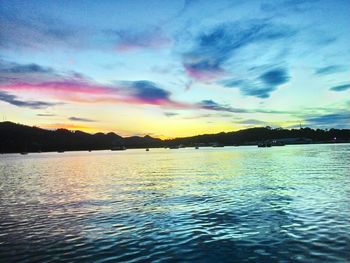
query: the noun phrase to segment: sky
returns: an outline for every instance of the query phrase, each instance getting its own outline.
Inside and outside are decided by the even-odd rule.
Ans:
[[[63,128],[86,131],[92,133],[113,131],[123,136],[146,135],[163,138],[173,138],[200,134],[232,131],[252,127],[265,126],[289,128],[301,127],[322,128],[350,128],[350,0],[276,0],[272,1],[220,0],[215,1],[185,0],[139,1],[135,0],[61,1],[40,0],[32,1],[0,0],[0,117],[4,120],[50,129]]]

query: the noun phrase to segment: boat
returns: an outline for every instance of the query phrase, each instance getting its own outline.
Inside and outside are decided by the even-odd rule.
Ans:
[[[280,141],[276,141],[272,143],[272,146],[285,146],[285,143],[284,143]]]
[[[271,144],[269,143],[260,143],[259,142],[258,147],[271,147]]]
[[[27,152],[22,152],[19,154],[23,155],[27,155],[29,153]]]
[[[64,153],[64,150],[58,150],[57,153]]]
[[[149,151],[149,148],[146,148],[146,151]]]
[[[196,145],[195,149],[199,149],[198,145],[197,147]]]
[[[179,146],[170,146],[169,149],[179,149]]]

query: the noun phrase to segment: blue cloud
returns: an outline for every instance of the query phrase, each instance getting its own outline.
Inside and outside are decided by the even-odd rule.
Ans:
[[[290,78],[287,69],[283,68],[276,68],[274,69],[270,69],[262,73],[258,77],[251,79],[230,79],[219,82],[225,86],[223,87],[232,88],[238,88],[243,95],[256,97],[258,98],[265,99],[270,97],[271,93],[277,89],[279,85],[283,84],[288,82]]]
[[[53,73],[53,69],[49,67],[43,67],[39,65],[34,63],[28,64],[20,64],[7,62],[0,60],[0,73],[12,73],[16,74],[35,73]]]
[[[171,94],[170,92],[160,87],[155,83],[150,81],[144,80],[140,80],[138,81],[125,81],[117,82],[117,86],[120,87],[120,92],[125,92],[127,96],[126,95],[125,101],[136,102],[140,102],[148,104],[161,105],[170,105],[178,107],[182,107],[181,103],[176,102],[171,100],[170,96]]]
[[[46,108],[52,106],[57,105],[56,103],[52,103],[41,101],[24,101],[17,98],[17,96],[9,94],[5,92],[0,91],[0,100],[19,107],[25,107],[33,109],[39,109]]]
[[[136,97],[145,100],[151,100],[149,101],[156,100],[169,100],[170,92],[163,89],[159,87],[153,82],[144,80],[142,80],[138,81],[130,82],[130,88],[134,90],[135,94]]]
[[[0,24],[2,25],[0,33],[0,47],[7,49],[12,49],[25,48],[34,49],[51,48],[53,45],[56,49],[59,46],[82,48],[83,40],[86,37],[83,37],[82,30],[78,30],[72,26],[68,26],[65,22],[60,19],[49,17],[43,15],[39,16],[24,15],[20,12],[12,10],[8,13],[6,12],[4,7],[4,11],[0,9]]]
[[[336,73],[345,71],[346,69],[346,67],[339,65],[330,65],[332,66],[328,66],[316,69],[315,72],[316,75],[327,75]]]
[[[198,104],[199,107],[203,109],[218,111],[223,111],[237,113],[245,113],[248,112],[244,109],[238,108],[234,108],[228,105],[223,105],[219,104],[212,100],[204,100],[199,103]]]
[[[225,23],[218,26],[197,36],[192,50],[183,54],[183,64],[190,76],[196,79],[200,73],[205,74],[214,71],[223,71],[224,63],[228,61],[235,53],[238,50],[251,44],[255,43],[279,40],[292,36],[295,32],[295,31],[286,26],[272,24],[272,23],[266,20],[254,20],[244,23]]]
[[[263,99],[269,98],[271,93],[277,89],[278,88],[274,86],[270,86],[270,87],[263,88],[259,88],[253,87],[255,88],[249,88],[241,89],[241,90],[244,95],[251,96]]]
[[[340,112],[339,112],[323,115],[310,117],[305,119],[305,120],[307,124],[322,127],[349,127],[350,125],[350,112],[342,111]]]
[[[282,68],[278,68],[280,69],[276,69],[270,70],[262,74],[259,78],[267,85],[273,86],[277,86],[285,83],[288,82],[289,78],[289,77],[286,70]]]
[[[330,88],[330,90],[339,92],[344,91],[350,89],[350,83],[345,84],[336,86]]]

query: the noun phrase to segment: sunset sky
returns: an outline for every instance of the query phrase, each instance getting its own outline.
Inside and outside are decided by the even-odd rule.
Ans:
[[[350,0],[323,1],[313,0],[249,1],[244,0],[212,1],[159,0],[155,1],[120,0],[116,1],[0,1],[0,107],[1,119],[50,129],[59,128],[78,129],[93,133],[113,131],[123,136],[134,135],[148,135],[166,138],[235,130],[257,126],[290,127],[308,126],[314,128],[350,128]]]

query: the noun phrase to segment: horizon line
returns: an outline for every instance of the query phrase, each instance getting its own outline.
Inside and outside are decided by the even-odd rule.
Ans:
[[[200,136],[207,135],[214,135],[222,133],[226,133],[237,132],[245,130],[261,128],[265,128],[273,130],[281,129],[282,130],[299,130],[306,129],[317,130],[321,130],[326,131],[334,129],[335,130],[350,130],[349,128],[333,128],[335,127],[327,128],[313,128],[308,126],[302,127],[301,124],[299,128],[293,127],[286,127],[288,128],[280,127],[273,127],[268,125],[266,126],[259,126],[249,127],[242,129],[234,130],[226,132],[224,131],[219,132],[215,133],[205,133],[187,136],[181,137],[170,137],[166,138],[154,137],[148,134],[142,136],[138,135],[122,136],[117,133],[112,131],[106,132],[99,131],[94,133],[88,132],[82,130],[76,129],[69,129],[61,127],[53,128],[54,129],[44,128],[39,126],[33,125],[29,125],[17,122],[6,120],[3,121],[0,121],[0,125],[2,123],[10,123],[34,128],[38,128],[43,130],[52,131],[64,130],[72,132],[82,132],[90,135],[94,135],[99,133],[106,134],[113,133],[123,138],[137,137],[141,137],[142,138],[147,137],[147,136],[155,139],[159,139],[163,141],[170,140]]]

